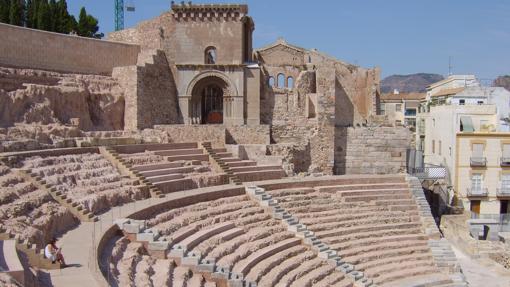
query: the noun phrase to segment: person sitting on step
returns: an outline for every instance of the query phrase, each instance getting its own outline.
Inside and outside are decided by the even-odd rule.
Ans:
[[[61,252],[62,250],[63,249],[57,247],[56,244],[57,241],[56,238],[52,238],[48,243],[45,248],[45,249],[44,253],[46,258],[51,259],[52,263],[56,263],[58,261],[61,265],[65,266],[66,264],[63,256]]]

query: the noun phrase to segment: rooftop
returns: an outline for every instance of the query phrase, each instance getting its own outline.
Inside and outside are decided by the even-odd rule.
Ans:
[[[380,96],[381,101],[389,101],[410,100],[414,100],[418,101],[424,99],[425,99],[426,95],[425,93],[397,93],[399,94],[391,93],[387,93]]]

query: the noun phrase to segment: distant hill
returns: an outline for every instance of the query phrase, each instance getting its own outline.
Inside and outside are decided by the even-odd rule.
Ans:
[[[505,88],[509,91],[510,91],[510,75],[503,75],[505,76],[500,76],[494,80],[494,86],[500,87],[504,87]]]
[[[381,81],[381,93],[389,93],[396,89],[400,92],[406,93],[417,92],[425,92],[427,86],[433,83],[445,79],[442,75],[437,74],[421,73],[405,75],[392,75],[385,78]]]

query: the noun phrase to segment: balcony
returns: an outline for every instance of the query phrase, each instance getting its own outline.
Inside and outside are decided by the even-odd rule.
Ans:
[[[502,187],[497,189],[497,197],[504,198],[510,198],[510,186],[502,186]]]
[[[500,166],[503,167],[510,167],[510,157],[501,157],[500,160]]]
[[[487,159],[484,157],[471,157],[470,160],[470,166],[473,167],[486,167],[487,163]]]
[[[487,197],[488,195],[488,189],[486,188],[482,188],[474,189],[468,188],[467,191],[467,197]]]

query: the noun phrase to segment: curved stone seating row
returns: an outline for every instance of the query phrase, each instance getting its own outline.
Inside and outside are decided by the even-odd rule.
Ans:
[[[3,165],[0,165],[0,208],[0,229],[9,237],[14,237],[29,244],[35,244],[36,247],[41,248],[45,246],[46,242],[54,236],[69,229],[77,223],[77,219],[72,214],[69,210],[54,201],[49,193],[39,188],[31,182],[27,182],[21,174]]]
[[[429,237],[425,234],[418,207],[406,181],[401,177],[390,178],[384,177],[379,180],[372,178],[368,182],[361,178],[358,181],[351,179],[342,184],[311,187],[279,188],[266,191],[264,200],[270,200],[276,217],[281,217],[297,226],[295,230],[302,232],[302,236],[309,237],[316,243],[322,243],[336,253],[343,261],[351,264],[379,285],[388,286],[410,278],[440,273],[428,243]],[[440,279],[448,281],[449,277],[445,275]]]
[[[105,158],[101,154],[88,153],[84,154],[42,157],[38,156],[24,159],[23,167],[30,175],[53,191],[64,200],[71,204],[81,212],[88,214],[97,214],[112,207],[136,200],[147,198],[149,193],[146,187],[140,185],[139,181],[121,175],[115,167]]]
[[[286,176],[286,174],[282,167],[278,165],[257,165],[256,161],[248,160],[242,160],[241,158],[235,157],[229,152],[225,149],[215,149],[216,153],[219,157],[226,165],[233,174],[242,182],[255,181],[266,180],[279,179]]]
[[[10,276],[15,279],[18,283],[24,284],[25,278],[25,272],[22,264],[18,256],[16,248],[16,244],[15,240],[0,240],[0,273],[6,274]]]
[[[191,268],[183,266],[178,266],[174,260],[170,259],[156,259],[146,254],[142,244],[138,242],[131,242],[125,238],[116,242],[113,250],[113,254],[110,263],[111,280],[115,281],[118,286],[167,286],[178,287],[182,286],[193,287],[213,287],[217,286],[215,282],[206,278],[199,272],[194,272]]]
[[[132,230],[140,233],[136,236],[128,236],[134,240],[142,239],[146,230],[150,230],[151,238],[168,246],[167,258],[173,259],[179,267],[187,267],[194,271],[210,275],[211,280],[227,281],[233,286],[280,286],[352,286],[353,281],[337,270],[325,260],[318,257],[316,253],[302,244],[302,238],[297,238],[283,225],[247,196],[234,196],[195,204],[165,211],[143,222],[133,222],[139,225]],[[149,240],[146,248],[148,254],[155,258],[154,250]]]

